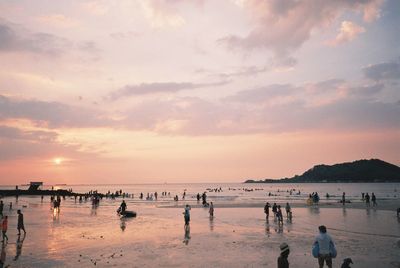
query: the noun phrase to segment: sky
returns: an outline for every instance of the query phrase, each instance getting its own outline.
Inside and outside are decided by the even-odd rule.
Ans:
[[[37,180],[47,183],[168,183],[191,182],[240,182],[250,178],[257,179],[290,177],[299,174],[317,164],[331,164],[363,159],[378,158],[400,166],[400,0],[190,0],[142,0],[98,1],[0,0],[0,184],[17,184]]]

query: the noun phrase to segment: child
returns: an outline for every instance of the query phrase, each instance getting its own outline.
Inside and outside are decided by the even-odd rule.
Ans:
[[[288,256],[290,252],[288,244],[284,242],[284,243],[281,244],[280,247],[281,252],[279,257],[278,258],[277,262],[278,264],[278,268],[289,268]]]
[[[6,234],[8,227],[8,216],[4,216],[3,218],[2,225],[2,235],[3,239],[2,242],[4,242],[5,238],[8,242],[8,236]]]

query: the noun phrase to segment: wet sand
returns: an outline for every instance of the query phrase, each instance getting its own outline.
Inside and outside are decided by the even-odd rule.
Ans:
[[[400,248],[397,244],[400,238],[400,222],[394,211],[352,206],[346,204],[345,208],[338,204],[307,207],[303,204],[293,205],[293,221],[288,223],[285,216],[283,227],[279,226],[272,218],[267,222],[262,208],[257,204],[221,204],[215,203],[215,217],[210,220],[207,209],[196,205],[197,201],[189,201],[193,206],[191,213],[190,236],[184,231],[183,208],[184,202],[180,202],[175,206],[175,202],[133,202],[128,199],[128,209],[138,211],[138,217],[133,219],[121,219],[114,213],[121,200],[102,200],[98,208],[92,208],[90,202],[80,204],[68,199],[62,202],[60,214],[53,213],[47,200],[40,204],[40,198],[26,197],[21,199],[11,212],[4,210],[9,216],[9,234],[10,242],[2,249],[5,256],[5,265],[16,267],[190,267],[276,267],[276,260],[279,254],[279,244],[287,241],[291,250],[289,261],[292,267],[318,267],[317,262],[311,255],[311,247],[319,225],[326,225],[337,246],[338,256],[334,261],[334,267],[339,267],[344,257],[351,257],[354,262],[353,267],[400,267]],[[16,207],[22,207],[25,217],[25,225],[28,233],[23,241],[16,234]],[[392,204],[384,207],[395,207],[397,200],[391,200]],[[5,198],[5,203],[16,200]]]

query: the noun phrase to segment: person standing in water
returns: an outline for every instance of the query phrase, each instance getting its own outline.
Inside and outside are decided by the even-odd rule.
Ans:
[[[372,204],[374,207],[377,206],[376,197],[374,193],[372,193],[371,198]]]
[[[4,216],[3,218],[2,225],[2,238],[3,238],[2,242],[4,242],[6,239],[8,242],[8,236],[6,234],[8,227],[8,216]]]
[[[270,205],[268,201],[264,207],[264,213],[266,214],[266,218],[268,221],[269,215],[269,210],[271,206]]]
[[[123,200],[120,206],[120,214],[124,214],[126,210],[127,206],[125,202],[125,200]]]
[[[369,207],[370,207],[370,197],[368,193],[366,193],[365,198],[366,206]]]
[[[18,235],[20,235],[20,231],[23,230],[25,235],[26,233],[26,231],[24,227],[24,218],[22,213],[21,210],[18,210],[17,212],[18,216],[18,220],[17,225]]]
[[[291,219],[291,208],[288,202],[286,204],[285,211],[286,209],[287,219]]]
[[[214,216],[214,209],[213,202],[210,202],[209,213],[211,218],[212,217]]]
[[[342,205],[344,206],[346,201],[345,198],[345,192],[343,192],[342,197]]]
[[[281,252],[279,257],[278,258],[277,263],[277,267],[280,268],[289,268],[288,255],[289,257],[290,250],[288,244],[284,242],[284,243],[281,244],[280,247]]]
[[[185,224],[185,228],[188,228],[190,223],[190,213],[191,207],[187,204],[186,203],[184,214],[183,212],[184,216]]]

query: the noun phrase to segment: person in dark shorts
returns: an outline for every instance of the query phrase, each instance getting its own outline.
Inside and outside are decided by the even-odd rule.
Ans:
[[[374,193],[372,193],[371,198],[372,204],[373,206],[377,206],[376,197]]]
[[[271,206],[270,205],[268,201],[264,207],[264,213],[266,214],[266,218],[268,221],[269,215],[269,210]]]
[[[24,218],[22,213],[21,210],[18,210],[17,212],[18,216],[18,220],[17,225],[18,235],[20,235],[20,231],[23,230],[25,235],[26,233],[26,231],[24,227]]]
[[[366,193],[365,198],[366,206],[369,207],[370,205],[370,197],[368,193]]]
[[[281,244],[280,247],[281,252],[279,257],[278,258],[277,263],[277,267],[280,268],[289,268],[288,256],[290,252],[290,250],[288,244],[284,242],[284,243]]]
[[[328,268],[332,268],[332,255],[331,248],[335,246],[334,245],[333,241],[329,234],[327,234],[327,230],[325,226],[323,225],[322,225],[318,227],[319,229],[319,233],[316,238],[314,243],[318,243],[319,249],[318,259],[319,267],[322,268],[324,267],[324,263],[326,263],[328,267]]]

